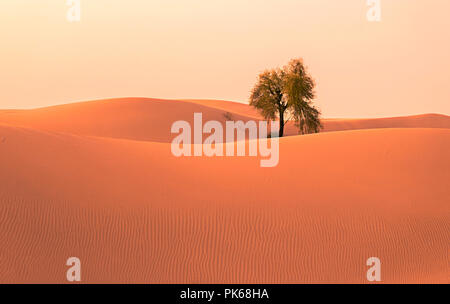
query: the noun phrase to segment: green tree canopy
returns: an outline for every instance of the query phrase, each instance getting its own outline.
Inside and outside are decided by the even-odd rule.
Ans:
[[[252,91],[250,98],[250,105],[258,109],[265,119],[270,120],[274,120],[278,118],[280,122],[279,137],[283,136],[286,121],[291,119],[295,121],[296,125],[299,129],[300,134],[317,133],[322,127],[320,119],[320,111],[313,105],[315,82],[309,74],[304,64],[302,59],[294,59],[281,69],[279,68],[265,71],[259,75],[258,80]]]

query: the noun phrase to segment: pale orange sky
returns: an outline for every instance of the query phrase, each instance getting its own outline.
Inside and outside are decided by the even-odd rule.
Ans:
[[[294,57],[303,57],[317,83],[317,102],[325,117],[374,117],[429,113],[450,114],[450,17],[450,0],[382,0],[382,22],[372,24],[366,20],[367,0],[125,0],[82,0],[81,22],[68,23],[66,0],[0,0],[0,108],[29,108],[109,97],[133,96],[167,98],[210,98],[246,102],[258,74],[266,68],[281,66]]]

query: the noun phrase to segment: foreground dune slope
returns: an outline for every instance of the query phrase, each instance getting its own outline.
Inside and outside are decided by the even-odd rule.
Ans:
[[[382,260],[382,280],[389,283],[448,282],[450,171],[450,131],[443,129],[383,129],[327,133],[308,136],[283,138],[280,142],[280,164],[274,168],[259,168],[259,159],[249,157],[217,158],[175,158],[171,153],[169,144],[89,137],[48,132],[9,126],[0,127],[0,283],[23,282],[65,282],[66,259],[74,255],[82,261],[82,282],[214,283],[366,283],[366,259],[375,255]]]
[[[142,98],[119,98],[75,103],[29,110],[0,110],[0,123],[31,128],[41,130],[81,135],[95,136],[168,143],[172,141],[173,137],[170,132],[171,125],[178,120],[185,120],[192,124],[194,113],[202,113],[203,121],[216,120],[224,124],[226,120],[241,120],[246,122],[250,120],[261,120],[260,116],[256,110],[248,105],[234,102],[215,100],[169,100]],[[368,119],[323,119],[324,131],[322,132],[380,128],[445,128],[450,129],[450,117],[444,115],[429,114],[423,115],[403,117]],[[287,123],[285,132],[286,136],[298,135],[298,130],[293,123]]]

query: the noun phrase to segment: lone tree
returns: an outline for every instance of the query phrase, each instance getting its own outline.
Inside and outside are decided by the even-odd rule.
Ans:
[[[258,81],[252,91],[250,98],[250,105],[258,109],[266,120],[274,120],[278,118],[280,123],[279,133],[279,137],[283,137],[284,131],[285,123],[291,119],[295,120],[296,125],[299,129],[300,134],[318,133],[322,127],[320,119],[320,111],[311,103],[315,96],[314,92],[315,82],[308,73],[302,59],[293,59],[287,65],[282,68],[267,70],[259,75]]]

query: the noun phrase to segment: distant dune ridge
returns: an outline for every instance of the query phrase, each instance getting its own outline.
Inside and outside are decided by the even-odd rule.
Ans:
[[[259,114],[247,105],[223,101],[169,100],[130,98],[78,103],[32,110],[0,110],[0,283],[66,283],[67,257],[77,256],[82,262],[82,282],[90,283],[366,283],[366,259],[373,256],[381,258],[383,283],[448,283],[450,230],[450,118],[444,115],[431,115],[378,119],[330,119],[324,121],[325,131],[337,131],[297,137],[291,125],[287,137],[280,139],[280,162],[276,168],[260,168],[257,159],[250,157],[175,158],[170,151],[170,126],[176,120],[192,121],[194,112],[202,112],[204,120],[224,121],[231,113],[233,120],[260,119]]]
[[[73,134],[170,143],[174,137],[170,132],[170,127],[175,120],[185,120],[192,124],[194,112],[202,112],[204,121],[215,120],[225,123],[227,115],[233,120],[241,120],[245,122],[252,120],[263,120],[255,109],[245,104],[216,100],[171,100],[140,98],[119,98],[76,103],[29,110],[0,110],[0,124],[9,124],[42,130],[68,133]],[[444,115],[428,114],[415,116],[371,119],[323,119],[324,132],[362,129],[383,128],[450,128],[450,117]],[[286,126],[286,135],[290,136],[299,134],[292,122]]]
[[[116,138],[160,142],[171,142],[173,137],[170,131],[172,123],[178,120],[185,120],[193,124],[193,112],[202,112],[204,120],[212,120],[225,121],[224,112],[218,109],[192,103],[173,100],[168,100],[136,98],[101,100],[90,102],[83,102],[30,110],[0,111],[0,123],[10,124],[48,131],[63,132],[73,134]],[[248,121],[248,117],[237,114],[233,117],[238,120]]]

